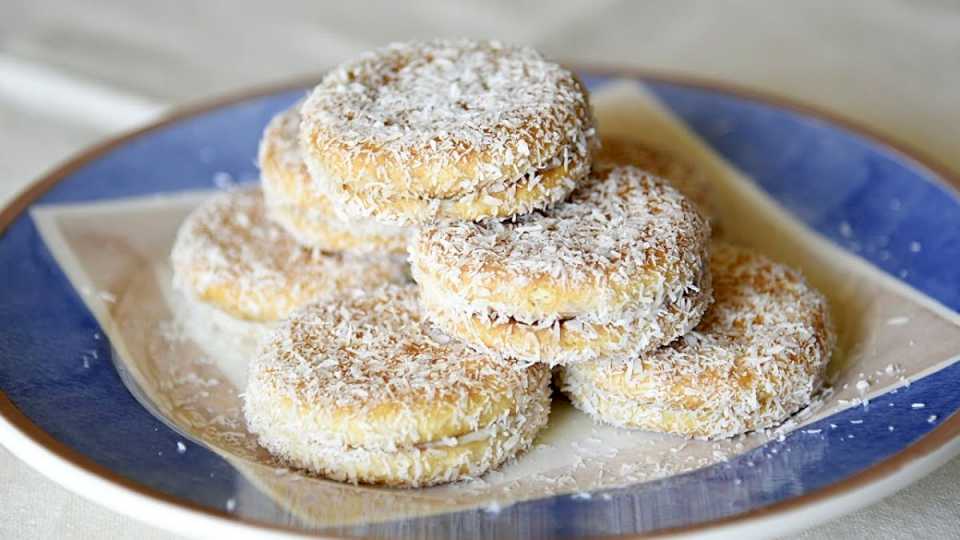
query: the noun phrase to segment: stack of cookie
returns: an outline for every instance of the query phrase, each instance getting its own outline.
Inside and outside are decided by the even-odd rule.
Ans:
[[[172,253],[174,289],[182,293],[175,303],[177,314],[189,336],[228,363],[242,365],[249,363],[250,352],[279,322],[295,310],[344,289],[368,289],[386,283],[408,283],[410,274],[403,255],[410,230],[363,220],[350,220],[336,213],[327,198],[314,190],[300,152],[298,141],[299,113],[295,108],[276,117],[265,130],[260,151],[262,186],[245,186],[213,196],[192,212],[180,227]]]
[[[599,142],[586,89],[572,73],[532,50],[491,42],[437,41],[390,46],[348,62],[329,73],[304,102],[273,120],[265,132],[260,154],[264,190],[224,195],[187,219],[174,250],[175,281],[192,296],[243,319],[278,321],[251,363],[244,410],[249,427],[264,447],[290,465],[341,481],[420,487],[480,475],[524,451],[548,421],[551,373],[576,407],[609,424],[709,438],[772,426],[805,405],[819,384],[832,345],[825,301],[794,272],[747,250],[712,242],[708,190],[690,168],[668,155],[621,140]],[[403,283],[389,253],[407,249],[414,283]]]

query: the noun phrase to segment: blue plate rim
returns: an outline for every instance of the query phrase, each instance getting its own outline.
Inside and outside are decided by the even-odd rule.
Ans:
[[[669,84],[712,92],[753,101],[822,121],[886,149],[928,171],[942,185],[960,194],[960,173],[905,143],[866,125],[829,110],[792,98],[734,83],[684,73],[592,63],[588,65],[566,63],[578,74],[603,77],[618,77]],[[640,535],[626,535],[621,538],[648,538],[682,534],[699,533],[790,513],[887,480],[906,467],[930,457],[960,437],[960,414],[954,414],[924,436],[888,458],[847,478],[806,494],[705,523],[663,529]],[[154,122],[116,135],[75,154],[24,188],[0,212],[0,235],[37,200],[78,169],[141,136],[193,117],[248,100],[311,86],[320,80],[320,75],[293,78],[277,83],[259,85],[178,107]],[[0,389],[0,428],[20,436],[22,442],[45,449],[74,470],[93,476],[129,493],[161,504],[172,505],[174,509],[214,519],[220,525],[236,530],[250,528],[291,537],[322,537],[303,531],[243,518],[225,511],[212,509],[174,497],[125,478],[75,451],[46,432],[18,409]],[[61,481],[44,470],[38,470],[45,476],[87,498],[99,502],[92,494],[82,492],[70,483]],[[3,440],[3,445],[31,467],[32,462]],[[862,507],[876,499],[865,497]]]

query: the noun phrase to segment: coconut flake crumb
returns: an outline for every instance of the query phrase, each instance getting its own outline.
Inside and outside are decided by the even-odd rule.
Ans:
[[[842,221],[839,226],[839,231],[842,237],[849,239],[853,237],[853,232],[852,228],[848,222]]]
[[[213,175],[212,182],[218,189],[226,191],[236,188],[237,182],[229,172],[219,171]]]
[[[911,408],[914,409],[922,409],[926,407],[925,403],[920,402],[916,402],[911,404]]]
[[[839,408],[843,408],[848,406],[852,407],[857,406],[862,404],[866,407],[869,402],[870,401],[858,398],[854,398],[850,400],[840,399],[838,401]]]
[[[500,513],[503,508],[501,504],[497,501],[493,501],[484,507],[484,512],[492,514],[496,514]]]
[[[899,316],[895,317],[887,319],[887,325],[894,326],[898,326],[906,324],[910,321],[910,318],[905,316]]]

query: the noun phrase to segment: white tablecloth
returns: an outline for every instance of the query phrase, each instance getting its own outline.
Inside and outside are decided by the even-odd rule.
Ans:
[[[406,4],[356,0],[341,3],[297,2],[227,2],[95,0],[6,0],[0,3],[0,200],[4,201],[69,155],[113,133],[153,118],[170,107],[252,85],[314,73],[351,55],[389,41],[440,36],[490,37],[531,44],[564,61],[654,68],[736,82],[817,105],[869,125],[960,171],[960,3],[955,0],[883,0],[848,2],[647,1],[546,2],[482,1]],[[109,511],[54,484],[0,448],[0,538],[173,538],[166,533]],[[955,460],[940,471],[880,503],[803,533],[801,538],[954,538],[960,530],[960,460]]]

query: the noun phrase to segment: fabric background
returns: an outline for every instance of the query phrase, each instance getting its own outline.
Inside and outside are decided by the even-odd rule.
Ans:
[[[339,3],[283,2],[96,0],[6,0],[0,3],[0,200],[4,203],[45,171],[90,144],[156,117],[172,107],[261,84],[314,74],[351,55],[391,41],[440,36],[490,37],[530,44],[565,62],[650,68],[732,82],[803,101],[863,123],[960,172],[960,0],[773,1],[532,1],[396,2],[363,0]],[[169,539],[174,536],[107,510],[60,487],[0,449],[0,538],[93,538]],[[802,533],[799,538],[946,538],[960,531],[960,458],[907,489],[871,507]]]

